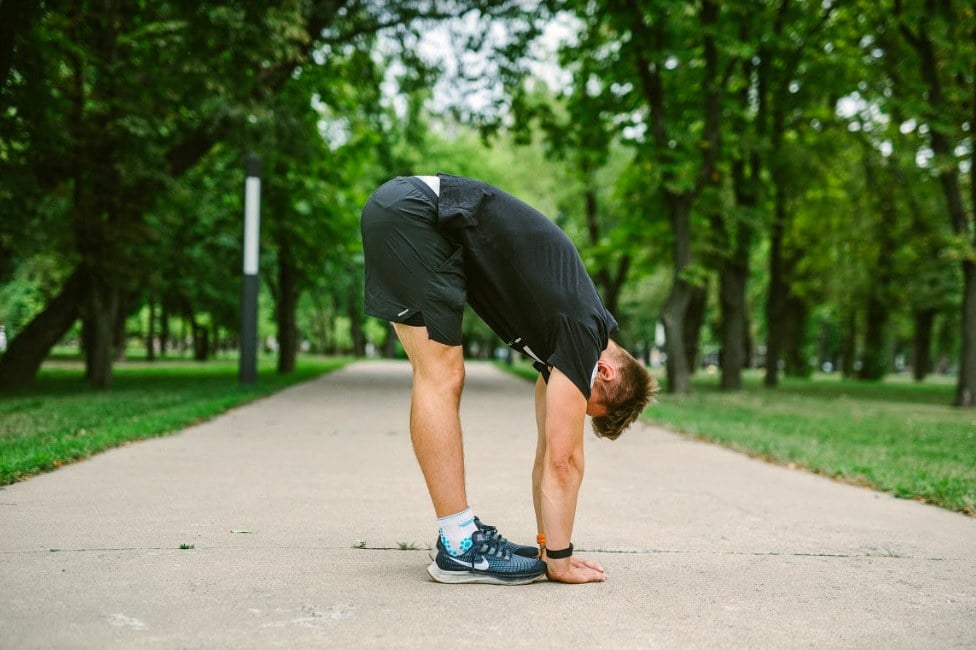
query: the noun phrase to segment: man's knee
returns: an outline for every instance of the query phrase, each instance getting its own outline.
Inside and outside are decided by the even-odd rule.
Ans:
[[[465,369],[462,356],[460,352],[453,354],[437,355],[437,358],[427,358],[413,364],[414,374],[414,381],[427,390],[436,390],[441,394],[460,395],[465,381]]]
[[[398,323],[393,324],[411,363],[415,380],[442,388],[444,390],[455,390],[459,393],[463,386],[465,374],[462,349],[460,346],[449,346],[429,338],[427,327],[411,327]]]

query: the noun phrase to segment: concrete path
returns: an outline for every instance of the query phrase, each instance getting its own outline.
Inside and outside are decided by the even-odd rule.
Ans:
[[[409,367],[403,362],[366,362],[260,401],[168,438],[134,444],[0,490],[0,648],[452,648],[456,647],[691,648],[976,648],[976,519],[761,462],[650,427],[635,428],[614,443],[587,437],[587,468],[574,537],[575,546],[605,565],[610,580],[598,585],[568,586],[544,582],[522,587],[433,584],[424,571],[436,526],[408,435]],[[516,541],[534,541],[529,474],[535,439],[530,385],[488,366],[471,365],[463,406],[470,500],[477,513]]]

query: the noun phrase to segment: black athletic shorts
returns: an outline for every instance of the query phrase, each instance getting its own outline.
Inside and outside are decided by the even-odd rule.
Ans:
[[[394,322],[417,326],[426,325],[431,339],[449,345],[461,345],[461,326],[466,295],[466,285],[463,264],[463,248],[450,240],[438,227],[438,196],[417,177],[397,177],[380,186],[369,198],[362,211],[361,226],[365,266],[365,312],[372,316]]]

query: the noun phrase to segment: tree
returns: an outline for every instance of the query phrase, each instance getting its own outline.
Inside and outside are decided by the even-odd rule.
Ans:
[[[921,6],[903,7],[901,0],[894,0],[893,17],[902,37],[915,53],[916,83],[904,91],[914,95],[913,100],[921,105],[921,116],[927,125],[934,169],[941,185],[948,220],[956,239],[963,279],[961,322],[962,344],[955,402],[957,406],[976,407],[976,184],[972,180],[973,166],[976,161],[976,136],[973,131],[976,120],[976,42],[976,10],[968,3],[926,1]],[[971,196],[967,206],[963,194],[964,181],[967,177]]]
[[[217,6],[175,2],[145,6],[128,3],[74,1],[49,3],[19,41],[2,93],[16,109],[4,115],[23,134],[16,153],[4,165],[29,178],[41,189],[66,195],[59,231],[71,234],[63,242],[81,281],[66,284],[62,299],[37,315],[37,323],[70,324],[79,316],[83,319],[87,374],[94,386],[107,386],[111,380],[112,345],[116,324],[125,307],[122,298],[136,290],[149,262],[132,255],[145,234],[145,216],[166,187],[166,179],[187,171],[218,139],[217,133],[231,123],[234,109],[247,104],[284,69],[286,75],[304,42],[302,34],[281,29],[304,18],[286,6]],[[7,355],[0,363],[0,386],[29,382],[47,349],[64,333],[45,326],[46,340],[29,340],[35,330],[27,327],[10,345],[30,354]],[[30,214],[32,205],[13,211],[15,218]],[[43,112],[24,110],[34,105],[45,105]],[[234,47],[250,39],[253,47]],[[281,35],[277,40],[265,38],[268,33]]]
[[[714,47],[714,29],[718,16],[718,5],[705,0],[694,15],[698,21],[687,20],[687,12],[669,10],[668,3],[610,3],[600,11],[592,11],[585,3],[571,7],[583,24],[578,43],[571,45],[574,53],[582,51],[593,66],[580,67],[575,86],[589,93],[597,92],[604,110],[611,110],[623,140],[638,148],[635,165],[649,168],[654,176],[648,180],[659,198],[670,225],[672,241],[672,289],[662,314],[667,340],[668,391],[689,392],[691,368],[686,353],[686,316],[698,286],[692,252],[692,219],[694,203],[716,171],[719,153],[721,115],[717,102],[723,90],[717,52]],[[700,34],[698,43],[691,40],[694,33]],[[701,95],[687,90],[692,88],[701,89]],[[691,64],[704,59],[704,66]]]
[[[470,12],[501,16],[514,10],[512,2],[454,3],[405,2],[396,4],[283,0],[276,2],[195,3],[182,0],[154,4],[60,0],[38,7],[36,19],[21,31],[5,24],[14,35],[11,49],[0,38],[0,54],[13,53],[2,89],[3,105],[12,107],[0,116],[0,133],[15,134],[0,162],[0,177],[22,179],[36,193],[55,193],[63,196],[56,232],[64,233],[61,251],[74,267],[59,300],[37,314],[38,327],[24,328],[30,340],[15,337],[0,364],[0,387],[29,383],[50,346],[63,335],[62,325],[83,317],[88,377],[95,386],[107,386],[111,380],[112,340],[126,297],[137,292],[152,264],[133,256],[134,244],[144,237],[147,214],[164,198],[171,179],[181,177],[219,143],[225,141],[289,82],[296,68],[316,53],[370,47],[369,35],[385,29],[406,30],[420,17],[437,20]],[[37,211],[29,193],[17,192],[10,214],[17,223],[10,230],[18,234]],[[4,12],[20,4],[3,3]]]

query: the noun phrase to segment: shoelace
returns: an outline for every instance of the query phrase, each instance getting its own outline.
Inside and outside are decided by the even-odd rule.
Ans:
[[[511,551],[497,540],[502,536],[490,537],[486,534],[484,534],[480,544],[472,553],[472,568],[474,568],[475,555],[492,556],[505,560],[511,560]]]
[[[484,532],[487,539],[492,539],[497,540],[497,543],[502,546],[509,544],[509,541],[502,535],[498,532],[497,527],[490,525],[486,525],[478,521],[479,528]]]

